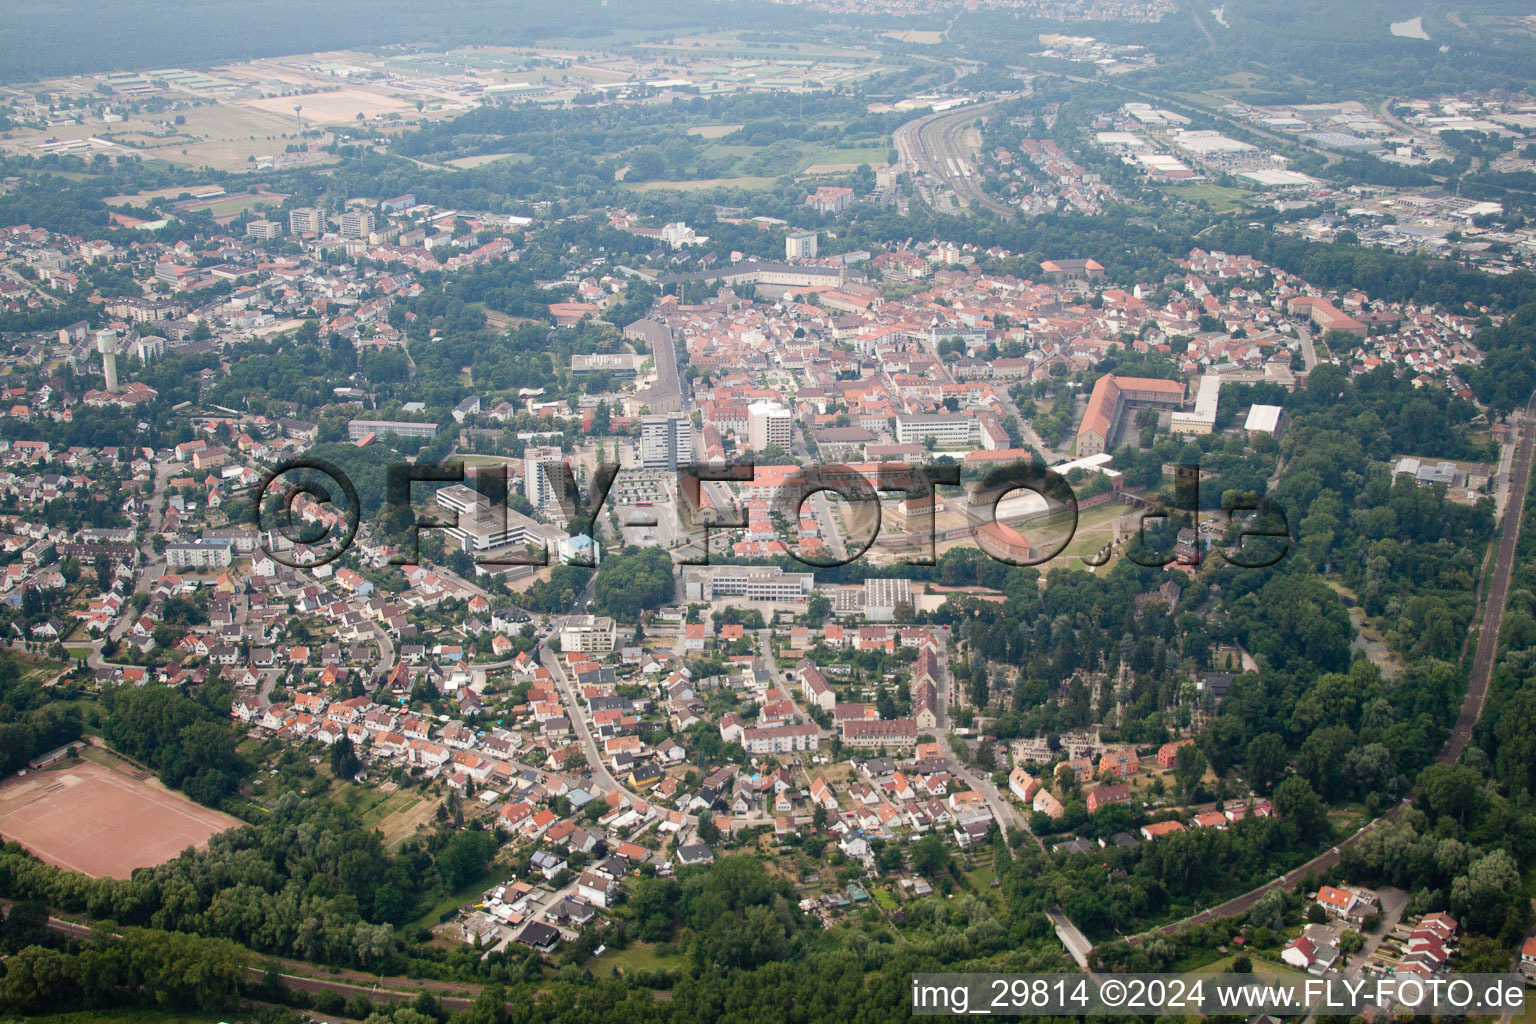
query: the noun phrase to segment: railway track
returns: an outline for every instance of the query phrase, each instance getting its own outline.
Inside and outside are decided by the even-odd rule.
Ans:
[[[972,201],[993,212],[1005,216],[1013,216],[1014,210],[986,194],[980,187],[980,177],[971,164],[965,147],[958,138],[965,127],[1002,101],[995,100],[927,115],[899,127],[894,134],[898,150],[909,167],[923,172],[953,191],[963,208]]]

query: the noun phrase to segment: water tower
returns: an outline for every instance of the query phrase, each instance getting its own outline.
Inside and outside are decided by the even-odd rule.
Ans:
[[[293,108],[296,114],[297,128],[298,134],[303,135],[302,104],[295,104]]]
[[[116,331],[109,329],[104,329],[96,332],[96,346],[98,353],[102,355],[105,380],[105,389],[109,392],[115,393],[118,389],[118,383],[115,359],[120,350]]]

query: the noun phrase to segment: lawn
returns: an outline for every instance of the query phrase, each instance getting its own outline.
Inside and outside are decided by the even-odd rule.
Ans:
[[[1262,958],[1250,953],[1253,965],[1253,973],[1263,980],[1272,980],[1282,978],[1297,980],[1302,980],[1310,977],[1306,972],[1298,971],[1284,964]],[[1231,973],[1232,964],[1236,954],[1231,954],[1188,972],[1194,974],[1212,974]]]
[[[602,956],[590,959],[584,966],[596,974],[599,968],[617,968],[623,972],[656,971],[677,969],[685,965],[685,959],[681,955],[661,956],[657,954],[655,943],[634,942],[623,950],[605,952]]]
[[[856,167],[861,164],[868,164],[872,167],[885,166],[889,155],[889,145],[865,143],[855,147],[845,148],[830,145],[805,150],[805,156],[811,168],[822,167]]]
[[[1072,539],[1057,557],[1046,565],[1055,563],[1075,564],[1094,554],[1114,537],[1113,522],[1130,511],[1127,507],[1115,501],[1080,513]],[[1064,535],[1067,521],[1065,516],[1055,515],[1042,520],[1033,521],[1022,528],[1040,546],[1042,554],[1059,546]]]
[[[383,818],[401,808],[411,796],[411,792],[397,789],[389,792],[384,792],[375,787],[365,787],[345,786],[341,801],[359,817],[360,821],[367,827],[376,827]]]
[[[515,162],[525,162],[532,159],[532,154],[514,152],[483,154],[461,157],[445,161],[447,165],[457,169],[469,169],[504,160]]]
[[[717,139],[733,133],[743,127],[741,123],[731,124],[705,125],[687,128],[687,134],[706,139]]]
[[[746,189],[760,189],[768,187],[776,179],[763,176],[744,176],[731,178],[704,179],[689,181],[654,181],[636,184],[620,183],[639,192],[660,190],[699,191],[722,187]]]
[[[263,207],[275,209],[282,204],[280,200],[271,197],[246,194],[239,194],[204,208],[214,217],[234,216],[248,209]]]
[[[1162,185],[1160,190],[1174,197],[1192,203],[1206,202],[1213,213],[1227,213],[1241,208],[1247,202],[1248,192],[1240,188],[1209,183]]]
[[[467,883],[459,889],[443,896],[404,929],[408,934],[411,929],[422,927],[430,928],[439,924],[443,915],[463,905],[479,903],[484,892],[492,886],[501,873],[499,868],[493,863],[490,870]]]
[[[979,893],[986,894],[989,890],[991,881],[995,875],[994,865],[990,853],[984,856],[978,856],[976,867],[961,872],[972,887]]]

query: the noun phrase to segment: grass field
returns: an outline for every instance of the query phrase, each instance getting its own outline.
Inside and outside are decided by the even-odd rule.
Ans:
[[[1226,213],[1241,208],[1246,202],[1248,194],[1244,189],[1207,183],[1192,184],[1168,185],[1160,186],[1160,190],[1170,195],[1191,203],[1205,202],[1213,213]]]
[[[246,194],[233,196],[204,208],[215,218],[234,216],[249,209],[264,208],[275,209],[281,205],[280,201],[268,197]]]
[[[378,787],[361,788],[344,786],[342,801],[357,814],[364,825],[370,827],[376,827],[383,818],[399,809],[414,795],[412,791],[396,789],[386,792]]]
[[[192,186],[180,186],[146,191],[134,194],[108,197],[102,201],[109,206],[135,205],[143,206],[156,199],[173,198],[186,194],[193,197],[217,190],[221,186],[209,185],[196,185]]]
[[[425,910],[408,928],[424,927],[431,928],[439,924],[442,916],[449,911],[466,904],[474,904],[480,902],[483,894],[500,876],[499,870],[493,865],[492,869],[467,883],[457,891],[447,894]]]
[[[759,176],[741,176],[743,177],[705,179],[686,181],[654,181],[634,184],[620,183],[639,192],[665,190],[688,191],[701,191],[723,187],[747,189],[765,188],[773,183],[774,178]]]
[[[380,114],[414,112],[414,107],[402,100],[380,93],[354,88],[343,88],[334,91],[303,94],[292,96],[270,97],[244,101],[245,107],[286,118],[292,117],[294,105],[302,104],[304,122],[318,124],[347,123],[356,119],[357,114],[361,113],[366,117],[374,117]]]
[[[232,103],[218,103],[188,108],[178,113],[184,123],[164,126],[160,115],[136,115],[116,124],[84,123],[44,131],[24,130],[11,132],[4,148],[31,154],[36,144],[48,139],[70,140],[97,137],[109,140],[142,157],[147,163],[158,159],[177,166],[207,166],[225,170],[245,170],[248,157],[282,152],[295,127],[290,104],[281,114]],[[184,191],[197,192],[196,187],[182,186],[169,191],[174,196]],[[113,197],[121,201],[139,197]]]
[[[482,154],[457,158],[446,161],[448,166],[458,169],[469,169],[504,160],[518,162],[524,162],[533,158],[530,154],[513,152],[491,154]]]
[[[740,129],[744,125],[739,124],[726,124],[697,126],[687,129],[687,134],[706,139],[714,139],[726,136]]]
[[[1128,513],[1127,507],[1116,502],[1080,513],[1078,524],[1072,540],[1058,559],[1079,568],[1084,559],[1094,554],[1114,538],[1114,522]],[[1117,557],[1120,552],[1115,552],[1111,557]]]
[[[606,952],[603,956],[590,959],[584,966],[597,974],[600,969],[605,970],[616,967],[623,972],[671,970],[684,966],[686,962],[683,956],[677,955],[662,957],[655,952],[656,946],[650,943],[636,942],[622,950]]]
[[[872,146],[845,149],[826,147],[811,151],[805,156],[810,162],[803,172],[810,174],[841,173],[857,167],[862,164],[869,164],[872,168],[885,166],[889,153],[888,146]]]

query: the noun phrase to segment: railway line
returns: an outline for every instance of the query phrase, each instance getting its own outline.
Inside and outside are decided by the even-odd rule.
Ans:
[[[980,186],[980,176],[970,161],[967,148],[960,139],[965,127],[1002,101],[994,100],[984,103],[972,104],[924,116],[902,125],[892,135],[904,165],[909,171],[920,172],[933,182],[952,190],[962,210],[973,201],[985,209],[1003,216],[1013,216],[1014,210],[985,193]],[[938,198],[927,191],[928,181],[918,185],[933,206],[940,206]]]
[[[1436,761],[1451,764],[1461,756],[1484,709],[1498,643],[1498,637],[1518,549],[1521,522],[1536,452],[1536,394],[1526,406],[1517,455],[1511,468],[1510,498],[1500,530],[1490,583],[1483,599],[1473,663],[1458,718]],[[1170,934],[1189,925],[1245,913],[1259,897],[1276,888],[1292,888],[1310,873],[1322,873],[1339,865],[1342,849],[1355,845],[1383,821],[1397,819],[1411,803],[1411,795],[1366,824],[1340,844],[1266,884],[1193,915],[1127,939],[1133,943],[1160,934]]]

